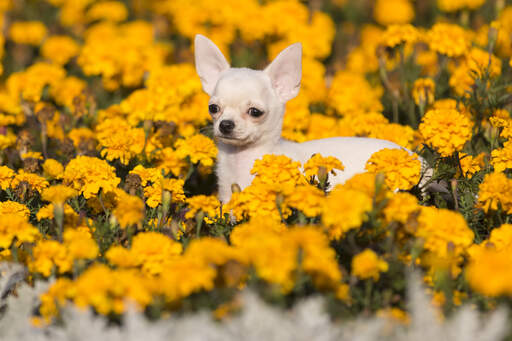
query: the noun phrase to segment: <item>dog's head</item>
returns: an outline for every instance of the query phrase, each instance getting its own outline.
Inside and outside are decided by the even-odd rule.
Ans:
[[[281,52],[264,71],[245,68],[232,68],[216,45],[209,39],[201,35],[196,35],[195,42],[195,58],[196,70],[201,80],[203,89],[210,97],[208,109],[213,119],[214,134],[217,139],[226,144],[241,146],[264,143],[280,138],[285,103],[296,96],[300,90],[302,48],[300,43],[293,44]]]

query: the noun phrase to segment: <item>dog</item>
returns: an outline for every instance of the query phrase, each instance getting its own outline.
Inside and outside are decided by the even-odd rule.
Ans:
[[[406,149],[390,141],[372,138],[352,137],[339,137],[314,140],[302,143],[297,143],[281,138],[282,125],[286,102],[297,96],[300,90],[302,70],[302,44],[294,43],[285,49],[263,70],[255,70],[247,68],[232,68],[216,45],[206,37],[198,34],[195,38],[195,67],[204,91],[210,96],[208,109],[213,120],[213,131],[218,150],[216,174],[218,178],[218,198],[223,203],[229,202],[232,192],[232,184],[238,184],[242,190],[251,184],[254,177],[250,172],[255,161],[266,154],[284,155],[303,164],[315,153],[319,153],[323,156],[333,156],[341,161],[345,169],[329,179],[331,186],[344,182],[356,174],[364,172],[366,163],[372,154],[384,148]],[[424,166],[424,160],[420,158]]]

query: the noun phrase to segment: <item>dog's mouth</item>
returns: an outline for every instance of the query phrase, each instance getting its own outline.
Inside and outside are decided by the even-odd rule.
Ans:
[[[231,136],[221,135],[217,135],[214,137],[222,142],[229,144],[234,144],[239,145],[244,144],[247,140],[247,138],[239,138]]]

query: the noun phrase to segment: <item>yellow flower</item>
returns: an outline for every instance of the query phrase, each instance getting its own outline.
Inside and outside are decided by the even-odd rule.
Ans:
[[[213,141],[209,138],[201,134],[197,134],[186,139],[185,140],[181,139],[176,142],[176,152],[182,159],[189,157],[191,162],[194,164],[199,163],[199,162],[205,166],[212,166],[217,154],[217,149]]]
[[[484,160],[486,153],[481,153],[476,157],[464,153],[460,153],[459,156],[460,160],[460,164],[463,172],[463,176],[470,178],[476,173],[481,170],[484,165],[485,165]]]
[[[118,1],[105,1],[98,3],[94,3],[89,9],[86,14],[88,21],[104,20],[116,22],[120,22],[125,20],[128,16],[128,12],[125,5]]]
[[[512,168],[512,140],[510,140],[505,142],[503,148],[493,150],[491,153],[492,158],[490,163],[493,165],[496,172],[502,172],[508,169]]]
[[[468,118],[455,109],[432,109],[425,114],[419,127],[419,130],[426,143],[438,151],[442,156],[446,157],[451,155],[455,152],[461,150],[466,142],[472,137],[472,124]]]
[[[74,100],[82,96],[88,84],[83,80],[74,76],[70,76],[63,79],[58,83],[51,87],[50,92],[51,96],[55,99],[56,103],[67,107],[74,110],[75,108]]]
[[[53,203],[60,204],[64,203],[67,200],[78,195],[78,192],[72,188],[64,185],[54,185],[43,190],[41,194],[42,199]]]
[[[55,265],[61,274],[69,271],[72,269],[73,259],[67,252],[66,247],[57,241],[49,240],[40,240],[34,247],[32,253],[32,260],[27,264],[30,271],[39,273],[46,277],[50,276]]]
[[[352,258],[352,275],[356,276],[361,279],[367,279],[371,278],[375,281],[379,281],[380,273],[388,271],[388,263],[381,259],[375,252],[370,249],[366,249]]]
[[[46,35],[47,34],[47,30],[43,23],[39,21],[17,21],[10,26],[8,34],[10,39],[17,43],[22,44],[27,44],[36,46],[40,44]]]
[[[0,202],[0,215],[11,214],[18,215],[27,219],[29,218],[30,214],[30,210],[24,205],[14,201],[6,200],[8,201]]]
[[[83,127],[79,127],[81,128],[76,128],[71,130],[68,134],[68,136],[73,142],[73,144],[77,149],[81,143],[84,142],[88,140],[95,140],[96,138],[95,134],[91,129]]]
[[[121,228],[125,228],[139,223],[144,219],[144,203],[138,196],[130,195],[121,190],[116,191],[117,197],[117,204],[115,208],[112,213],[116,218]]]
[[[43,164],[42,166],[44,174],[46,177],[54,179],[61,179],[63,175],[64,171],[64,168],[61,163],[56,160],[52,159],[46,159]]]
[[[300,165],[300,162],[294,161],[288,157],[283,155],[276,155],[270,154],[262,156],[262,159],[257,159],[254,163],[250,173],[256,175],[252,184],[256,186],[267,186],[273,191],[278,192],[289,193],[298,184],[304,182],[299,169]]]
[[[157,206],[162,203],[162,197],[163,191],[167,191],[171,193],[171,202],[182,202],[185,200],[185,196],[183,190],[184,181],[181,179],[162,179],[162,180],[144,188],[144,195],[147,199],[146,198],[146,203],[148,206],[153,208]]]
[[[129,172],[129,174],[134,174],[138,175],[141,179],[141,184],[144,188],[149,183],[157,183],[163,179],[163,176],[161,170],[157,168],[145,168],[145,167],[141,165],[137,165],[134,169]]]
[[[365,193],[350,189],[347,189],[338,184],[327,197],[323,208],[322,221],[323,225],[327,228],[329,236],[334,239],[338,239],[342,237],[344,233],[351,229],[359,227],[367,218],[366,213],[372,209],[372,199]]]
[[[388,26],[382,37],[382,40],[385,46],[392,48],[400,44],[405,43],[414,44],[420,39],[420,35],[417,29],[411,25],[408,24],[404,25],[392,25]]]
[[[205,263],[200,260],[189,257],[180,257],[167,266],[164,272],[160,275],[158,283],[159,283],[157,290],[163,294],[168,302],[172,302],[186,297],[195,292],[203,290],[211,290],[214,286],[214,280],[216,276],[216,270],[208,264]]]
[[[423,247],[441,257],[446,257],[451,253],[458,255],[468,248],[472,244],[474,237],[474,233],[468,226],[464,218],[460,213],[446,209],[438,209],[434,207],[421,207],[421,212],[418,218],[418,226],[415,233],[417,237],[422,238],[424,242]]]
[[[132,128],[125,120],[118,118],[113,119],[106,119],[96,127],[97,138],[99,143],[103,148],[101,151],[101,156],[106,158],[109,162],[115,159],[119,159],[122,164],[127,165],[132,158],[140,154],[143,150],[145,143],[145,134],[143,128]],[[150,150],[146,150],[146,152],[150,152]]]
[[[78,259],[93,259],[97,257],[99,253],[99,248],[92,236],[89,230],[79,229],[73,229],[69,228],[64,231],[63,236],[64,245],[67,251],[67,255],[73,260]]]
[[[26,100],[36,102],[40,101],[46,86],[50,86],[51,88],[65,78],[66,72],[61,66],[55,64],[51,64],[43,62],[36,62],[23,71],[13,73],[9,77],[6,83],[8,91],[16,97],[22,96]]]
[[[39,235],[39,230],[33,226],[29,223],[27,218],[19,214],[15,213],[16,214],[4,214],[0,215],[0,248],[8,249],[15,237],[19,243],[26,242],[33,242]]]
[[[12,179],[14,178],[15,174],[13,170],[6,166],[0,166],[0,188],[3,190],[10,188]]]
[[[324,157],[320,153],[316,153],[311,156],[308,161],[304,164],[303,171],[307,179],[313,176],[318,175],[318,171],[321,166],[325,169],[326,174],[331,173],[336,176],[334,169],[343,171],[344,167],[341,161],[332,156]]]
[[[105,258],[106,257],[110,264],[120,267],[125,268],[135,267],[139,265],[139,263],[137,259],[138,257],[128,249],[121,246],[111,246],[105,254]]]
[[[71,37],[64,35],[58,35],[47,38],[41,47],[41,55],[46,58],[60,65],[64,65],[72,58],[76,56],[79,52],[79,46]]]
[[[205,219],[210,218],[206,221],[210,223],[220,214],[220,202],[215,196],[197,195],[186,199],[189,207],[189,211],[185,214],[185,218],[188,219],[194,218],[198,212],[203,212],[205,215]]]
[[[414,8],[410,1],[406,0],[377,0],[375,4],[374,10],[373,14],[375,19],[378,23],[382,25],[399,24],[405,24],[411,22],[414,17]]]
[[[383,109],[380,99],[382,93],[382,89],[371,85],[362,74],[340,71],[335,74],[328,92],[328,104],[340,115],[344,116],[349,115],[360,114],[361,112],[380,111]]]
[[[416,197],[406,192],[400,192],[392,195],[383,211],[384,217],[388,223],[395,221],[399,222],[403,224],[407,223],[410,218],[412,218],[412,214],[419,211],[420,207],[416,198]]]
[[[510,271],[510,264],[512,261],[512,254],[508,251],[497,251],[491,248],[484,248],[480,253],[471,259],[466,271],[466,277],[471,287],[475,290],[485,295],[493,297],[501,295],[512,295],[512,271]]]
[[[181,254],[182,248],[181,244],[160,233],[154,232],[144,232],[136,235],[133,239],[130,251],[137,260],[137,264],[141,266],[143,271],[152,274],[160,274],[164,271],[166,266],[175,258]]]
[[[119,26],[109,22],[105,22],[92,26],[87,32],[85,41],[77,60],[85,75],[101,75],[104,88],[109,91],[117,89],[121,86],[132,87],[140,85],[145,73],[155,67],[162,65],[168,51],[164,46],[155,43],[153,28],[150,23],[139,21],[133,21]]]
[[[434,103],[435,85],[433,80],[429,78],[418,78],[414,83],[412,93],[414,100],[417,105],[424,106]]]
[[[310,185],[298,185],[292,192],[285,196],[284,205],[295,208],[299,210],[309,217],[315,217],[321,214],[325,198],[323,191],[314,186]]]
[[[499,172],[493,172],[485,176],[479,187],[478,202],[486,213],[491,210],[496,211],[499,206],[507,213],[512,213],[512,198],[509,193],[512,193],[512,179],[507,178],[506,174]]]
[[[239,220],[250,217],[264,217],[274,222],[280,222],[282,217],[287,218],[292,212],[282,204],[280,212],[278,209],[276,201],[278,193],[271,186],[263,184],[255,184],[253,183],[242,191],[233,193],[231,197],[230,202],[225,205],[223,211],[230,212]]]
[[[29,184],[32,189],[40,193],[45,188],[49,185],[48,181],[44,178],[36,174],[32,173],[27,173],[22,169],[20,169],[17,174],[14,178],[11,183],[11,188],[16,188],[21,182],[25,182]]]
[[[437,4],[440,10],[446,12],[454,12],[466,8],[473,10],[474,10],[482,6],[485,2],[485,0],[437,0]]]
[[[421,163],[415,154],[410,155],[408,151],[400,149],[383,149],[374,153],[373,153],[367,162],[365,167],[368,172],[373,173],[384,173],[386,185],[393,191],[398,189],[405,190],[410,189],[418,183],[420,179],[421,169]]]
[[[97,195],[101,188],[104,193],[115,189],[121,180],[115,175],[115,169],[105,161],[94,157],[84,156],[78,156],[70,161],[66,167],[64,172],[63,179],[65,184],[69,185],[83,194],[84,198],[88,199],[95,195]]]
[[[178,177],[184,175],[184,171],[187,170],[188,166],[186,162],[178,152],[172,148],[168,147],[157,152],[155,156],[158,161],[158,170],[163,169],[166,174],[170,173]]]
[[[470,39],[468,39],[468,33],[461,27],[455,24],[441,23],[437,23],[427,32],[427,36],[426,38],[431,50],[435,51],[441,54],[447,55],[449,57],[458,57],[463,55],[468,51],[470,44]]]

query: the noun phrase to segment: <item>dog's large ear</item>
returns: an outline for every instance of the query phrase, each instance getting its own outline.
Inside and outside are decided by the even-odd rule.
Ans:
[[[212,95],[212,94],[221,72],[231,67],[217,46],[209,39],[202,35],[198,34],[195,37],[195,63],[196,71],[200,78],[203,89],[207,94]]]
[[[264,71],[267,73],[271,80],[274,89],[283,103],[297,96],[299,94],[302,72],[302,47],[301,43],[295,43],[283,50]]]

